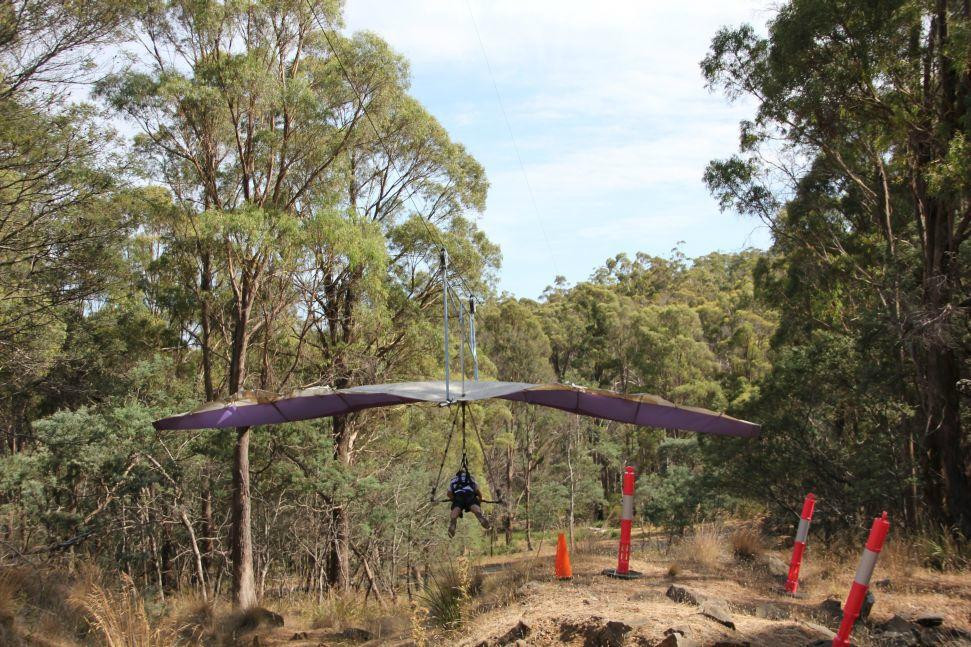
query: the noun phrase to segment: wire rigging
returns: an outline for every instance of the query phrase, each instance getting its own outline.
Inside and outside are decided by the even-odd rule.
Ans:
[[[440,482],[446,460],[448,456],[448,453],[457,422],[457,415],[453,415],[445,448],[437,475],[431,489],[430,498],[431,502],[436,502],[435,497],[438,485]]]
[[[511,142],[521,170],[530,200],[534,216],[538,224],[546,245],[555,274],[560,275],[555,256],[527,173],[523,159],[512,128],[511,123],[504,105],[499,88],[476,21],[470,2],[466,0],[466,5],[488,73],[492,82],[493,87],[506,127]]]

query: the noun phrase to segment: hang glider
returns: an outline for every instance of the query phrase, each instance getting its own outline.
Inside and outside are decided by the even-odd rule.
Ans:
[[[336,390],[325,387],[312,387],[281,395],[264,392],[242,392],[231,400],[208,403],[193,411],[153,422],[156,429],[169,430],[240,427],[278,424],[345,414],[372,408],[425,402],[443,405],[491,399],[502,399],[549,407],[587,416],[643,426],[732,436],[753,437],[759,435],[759,425],[701,408],[679,406],[657,396],[646,394],[625,394],[573,385],[486,381],[466,382],[461,391],[454,382],[449,386],[440,380],[369,385]]]

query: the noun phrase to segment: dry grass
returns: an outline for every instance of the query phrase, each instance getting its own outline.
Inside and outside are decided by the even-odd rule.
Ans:
[[[22,645],[46,645],[59,647],[77,645],[87,628],[86,621],[69,601],[70,590],[63,574],[36,568],[7,566],[0,569],[0,645],[15,647]]]
[[[732,533],[731,538],[732,553],[737,561],[750,563],[755,561],[764,551],[764,543],[762,535],[757,528],[750,526],[744,526],[737,529]]]
[[[361,596],[354,594],[340,593],[331,591],[318,603],[314,601],[309,601],[309,614],[311,618],[311,626],[316,629],[327,628],[342,629],[362,622],[367,614],[366,606]]]
[[[881,552],[878,563],[877,579],[888,579],[902,581],[913,577],[919,568],[920,557],[915,554],[913,545],[891,536],[885,544]]]
[[[681,562],[686,562],[704,568],[711,569],[722,563],[725,555],[725,537],[721,527],[713,523],[706,523],[698,525],[676,545],[676,555]]]
[[[153,627],[147,615],[143,601],[132,580],[127,574],[121,573],[121,590],[114,590],[102,584],[96,573],[92,573],[80,582],[71,597],[72,601],[87,619],[91,630],[101,638],[107,647],[168,647],[178,642],[178,633],[170,628]]]

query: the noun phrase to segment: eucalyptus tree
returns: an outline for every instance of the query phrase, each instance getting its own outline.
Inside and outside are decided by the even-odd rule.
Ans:
[[[701,66],[710,85],[730,97],[751,96],[759,103],[754,119],[742,123],[739,155],[710,165],[704,177],[723,205],[760,217],[772,228],[780,261],[763,267],[762,277],[784,276],[784,284],[775,293],[792,316],[782,318],[789,343],[810,344],[812,332],[850,334],[862,345],[891,339],[892,365],[909,366],[907,380],[895,380],[894,389],[919,412],[912,424],[884,428],[923,451],[924,500],[933,520],[956,525],[971,534],[971,501],[967,471],[969,463],[958,384],[967,371],[966,241],[971,232],[971,186],[968,182],[971,90],[968,31],[971,26],[971,7],[961,0],[885,0],[861,3],[796,0],[783,3],[764,37],[749,26],[721,30]],[[846,410],[836,420],[847,420]]]
[[[428,321],[441,312],[441,285],[437,271],[440,249],[448,250],[451,278],[460,277],[459,291],[481,294],[488,289],[486,272],[498,264],[498,251],[464,214],[483,210],[487,186],[483,169],[416,100],[408,96],[408,68],[405,61],[374,35],[361,34],[349,39],[330,33],[328,39],[346,83],[360,100],[367,100],[365,116],[341,153],[341,170],[331,206],[307,208],[305,215],[309,233],[298,281],[309,328],[308,343],[326,368],[325,381],[336,388],[389,379],[394,376],[423,377],[440,370],[427,362],[442,342],[429,332]],[[334,543],[327,570],[332,586],[347,586],[350,531],[347,496],[333,506]],[[334,458],[347,469],[354,462],[355,444],[364,428],[360,417],[336,416],[332,424]]]
[[[97,297],[111,282],[113,253],[124,234],[128,213],[112,204],[117,189],[117,160],[112,157],[111,133],[100,124],[92,108],[73,102],[68,83],[92,79],[97,70],[91,70],[93,48],[118,37],[130,9],[120,3],[98,0],[79,10],[77,3],[54,0],[14,0],[0,5],[0,384],[4,384],[0,421],[5,430],[4,446],[14,451],[25,440],[31,387],[40,383],[55,364],[69,324],[85,301]]]
[[[251,342],[274,317],[297,303],[292,280],[300,256],[302,232],[301,210],[328,197],[346,145],[365,109],[340,77],[307,2],[259,3],[183,2],[150,4],[138,24],[137,41],[144,48],[128,69],[101,84],[100,93],[139,127],[136,145],[147,179],[162,182],[169,192],[173,207],[155,223],[162,257],[181,270],[183,301],[195,310],[183,323],[185,340],[201,352],[201,388],[207,399],[255,386],[266,388],[259,375],[247,370]],[[245,607],[255,603],[250,522],[249,428],[237,429],[233,476],[233,593],[236,604]],[[337,5],[329,4],[315,9],[333,15]]]
[[[340,22],[338,3],[291,2],[180,2],[151,4],[138,25],[137,40],[142,49],[129,68],[100,85],[101,94],[138,126],[136,147],[148,181],[162,181],[172,201],[153,224],[160,243],[159,264],[179,280],[177,294],[158,295],[181,327],[186,343],[200,354],[200,388],[207,399],[253,387],[279,390],[297,378],[342,386],[378,376],[404,357],[401,341],[415,341],[406,324],[433,302],[426,260],[443,242],[478,273],[495,251],[460,211],[483,206],[486,185],[482,170],[407,93],[407,65],[379,39],[367,34],[345,39],[332,28]],[[240,607],[255,604],[250,523],[249,428],[237,429],[234,464],[232,554],[234,599]],[[343,502],[335,501],[330,581],[337,586],[347,584],[348,531]],[[333,422],[335,458],[350,464],[356,433],[342,417]],[[260,371],[249,370],[257,337],[262,341]],[[453,233],[434,235],[435,224],[444,224]]]

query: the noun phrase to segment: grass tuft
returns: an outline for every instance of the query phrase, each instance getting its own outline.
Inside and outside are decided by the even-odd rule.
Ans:
[[[96,573],[92,572],[77,587],[71,599],[84,615],[92,632],[100,636],[109,647],[121,646],[130,647],[167,647],[178,642],[176,633],[157,627],[152,627],[145,609],[144,603],[131,578],[125,572],[120,575],[121,585],[119,590],[114,590],[101,583]]]
[[[731,539],[732,550],[734,558],[741,562],[752,562],[762,555],[764,548],[763,539],[761,533],[755,528],[747,526],[738,529],[732,534]]]
[[[419,598],[427,613],[428,620],[436,626],[447,629],[458,627],[461,623],[470,599],[482,592],[483,578],[481,571],[470,566],[466,560],[459,560],[458,564],[452,564],[432,574],[428,584]]]
[[[713,523],[704,523],[696,526],[680,543],[678,547],[678,555],[681,561],[707,568],[713,568],[720,563],[724,555],[724,536],[720,527]]]

